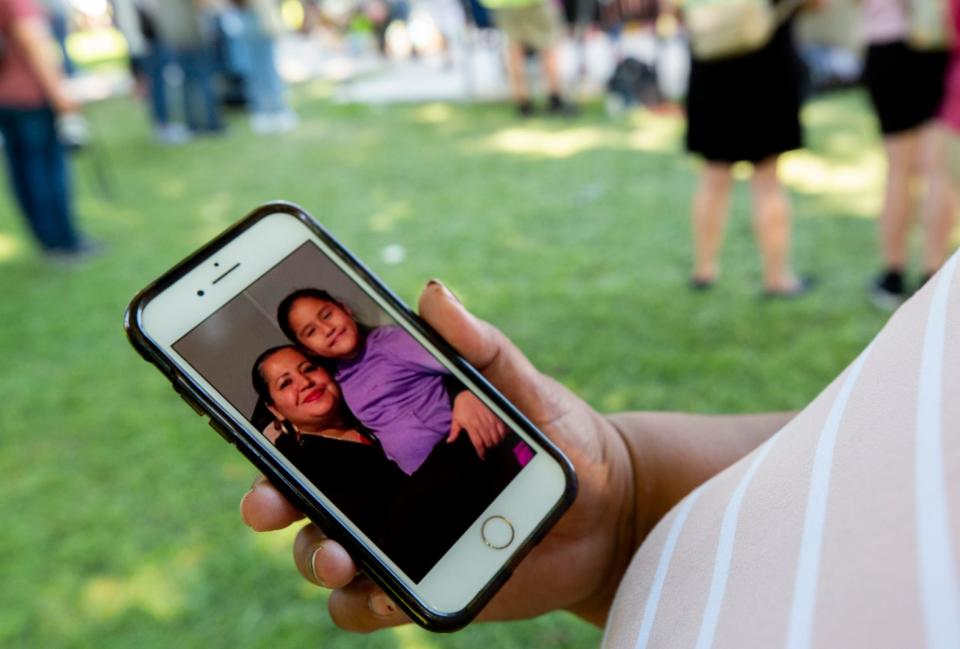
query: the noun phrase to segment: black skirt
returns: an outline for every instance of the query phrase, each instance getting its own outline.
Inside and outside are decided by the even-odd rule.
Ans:
[[[918,127],[932,119],[938,114],[944,95],[945,78],[949,55],[944,51],[929,51],[915,50],[902,41],[870,45],[867,52],[863,78],[880,123],[881,132],[885,135],[892,135]]]
[[[779,29],[769,43],[761,49],[744,55],[713,61],[692,60],[687,99],[687,149],[713,162],[762,161],[769,157],[802,147],[802,134],[799,116],[803,75],[803,68],[795,49],[790,22]]]

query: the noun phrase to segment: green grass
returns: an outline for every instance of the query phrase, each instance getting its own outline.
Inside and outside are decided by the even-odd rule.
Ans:
[[[795,245],[798,267],[822,278],[817,292],[797,302],[760,301],[758,261],[750,230],[746,187],[736,189],[722,284],[706,295],[685,289],[689,263],[688,210],[697,165],[681,152],[682,124],[671,118],[643,116],[612,124],[595,109],[571,124],[542,120],[518,123],[504,106],[371,108],[330,104],[319,87],[305,86],[296,93],[305,123],[297,133],[273,139],[254,138],[239,121],[229,136],[170,150],[152,145],[140,108],[122,99],[90,107],[90,117],[116,184],[117,202],[105,202],[93,189],[90,153],[77,159],[78,206],[86,229],[112,246],[108,255],[80,269],[49,267],[36,258],[11,203],[0,200],[0,395],[1,528],[0,647],[325,647],[467,648],[590,647],[599,643],[599,632],[563,613],[513,625],[481,625],[454,636],[434,636],[412,628],[363,638],[338,632],[325,616],[325,594],[301,581],[290,560],[291,532],[256,536],[239,521],[236,505],[255,473],[176,397],[164,380],[133,353],[121,333],[121,313],[135,291],[262,200],[285,198],[302,203],[410,302],[430,277],[444,278],[473,311],[501,326],[541,366],[601,409],[684,409],[711,413],[801,408],[854,356],[885,321],[866,304],[863,287],[875,264],[873,221],[882,169],[872,120],[859,93],[840,95],[807,108],[811,149],[786,161],[797,217]],[[380,252],[392,243],[409,251],[403,264],[387,265]]]

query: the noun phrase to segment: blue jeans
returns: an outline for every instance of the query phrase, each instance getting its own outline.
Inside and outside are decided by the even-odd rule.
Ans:
[[[73,224],[69,174],[65,150],[58,137],[54,113],[50,108],[28,109],[0,107],[0,133],[3,137],[9,177],[17,201],[34,235],[44,249],[51,251],[73,251],[79,248],[79,236]]]
[[[224,126],[220,115],[219,98],[215,89],[215,62],[213,49],[204,45],[194,48],[176,51],[175,59],[183,74],[182,94],[184,117],[187,127],[192,131],[220,131]]]
[[[155,126],[167,126],[170,122],[170,116],[167,87],[166,72],[168,66],[172,64],[174,59],[172,53],[168,47],[160,43],[153,43],[144,58],[144,72],[147,78],[149,86],[149,95],[148,99],[151,118]]]
[[[285,112],[287,107],[284,97],[284,85],[276,66],[274,41],[266,36],[252,36],[249,40],[249,46],[252,54],[250,70],[247,80],[247,90],[251,114],[275,114]]]
[[[285,112],[287,108],[284,97],[284,84],[277,69],[275,40],[265,33],[255,12],[250,9],[241,12],[244,27],[242,39],[247,50],[249,65],[246,76],[246,88],[250,111],[254,114],[275,114]]]

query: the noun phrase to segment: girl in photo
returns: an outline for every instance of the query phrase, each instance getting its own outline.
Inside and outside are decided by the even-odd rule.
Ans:
[[[461,435],[466,435],[479,457],[484,458],[506,438],[506,426],[470,391],[450,389],[455,381],[449,371],[400,326],[392,325],[370,328],[358,323],[350,309],[322,289],[308,288],[296,291],[287,296],[278,307],[278,324],[286,336],[311,354],[331,360],[335,367],[335,378],[342,390],[345,401],[360,422],[374,433],[386,454],[408,475],[416,472],[439,442],[455,443]],[[523,442],[511,434],[512,458],[522,466],[532,458],[532,450]]]

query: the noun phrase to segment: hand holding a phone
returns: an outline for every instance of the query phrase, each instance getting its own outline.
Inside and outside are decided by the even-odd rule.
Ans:
[[[636,502],[634,495],[635,478],[630,449],[613,424],[560,384],[539,372],[499,330],[471,315],[440,283],[430,282],[420,298],[420,315],[557,444],[574,463],[580,484],[577,501],[551,531],[517,568],[514,574],[486,608],[479,619],[500,620],[529,618],[556,609],[567,609],[593,623],[602,624],[621,577],[637,545],[655,521],[643,513],[648,504]],[[331,615],[337,625],[352,631],[369,631],[409,621],[375,584],[358,574],[351,558],[339,544],[327,538],[311,523],[300,531],[293,550],[300,574],[313,583],[335,589],[328,601]],[[241,512],[248,525],[259,531],[281,529],[303,518],[266,480],[258,480],[242,501]]]
[[[455,397],[452,412],[451,432],[446,441],[453,444],[461,433],[466,433],[481,459],[485,457],[486,449],[494,447],[506,437],[507,431],[506,427],[501,420],[492,413],[475,395],[468,391],[463,391]]]

